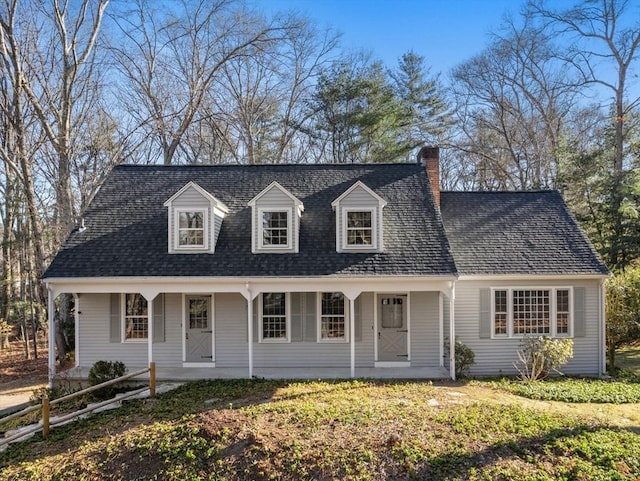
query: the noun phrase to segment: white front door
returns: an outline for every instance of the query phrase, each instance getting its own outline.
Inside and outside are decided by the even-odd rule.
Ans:
[[[377,308],[378,316],[378,361],[385,362],[408,362],[408,341],[407,304],[407,295],[378,295],[377,300],[378,304]]]
[[[185,342],[186,362],[191,363],[209,363],[213,362],[212,353],[212,335],[211,296],[186,296],[185,301],[186,312],[185,313]]]

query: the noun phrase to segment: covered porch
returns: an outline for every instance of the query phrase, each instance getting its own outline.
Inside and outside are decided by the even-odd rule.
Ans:
[[[445,360],[445,344],[455,337],[454,315],[455,279],[429,278],[376,278],[362,279],[326,277],[307,279],[202,279],[151,279],[49,280],[49,319],[53,327],[54,299],[62,293],[73,293],[76,304],[76,367],[66,374],[70,377],[86,378],[92,363],[98,360],[122,360],[130,371],[156,362],[158,380],[177,380],[229,378],[268,378],[312,379],[325,378],[432,379],[455,378],[454,353],[451,349]],[[145,298],[145,333],[140,339],[109,338],[108,323],[113,324],[113,298],[134,293]],[[322,294],[338,292],[343,298],[342,312],[324,312]],[[196,363],[190,351],[195,335],[205,339],[204,350]],[[190,319],[191,300],[199,302],[208,319]],[[283,310],[281,318],[265,304],[279,292]],[[325,326],[337,323],[341,337],[324,336]],[[49,366],[51,383],[56,375],[55,352],[50,349]],[[400,323],[385,325],[384,316],[386,311],[403,313],[393,319]],[[55,332],[50,329],[50,343],[54,346]],[[161,315],[162,323],[155,322]]]

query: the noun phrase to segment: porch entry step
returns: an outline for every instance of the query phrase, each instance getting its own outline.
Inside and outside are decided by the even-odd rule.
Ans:
[[[374,363],[374,367],[377,368],[396,368],[411,367],[411,365],[410,361],[378,361]]]

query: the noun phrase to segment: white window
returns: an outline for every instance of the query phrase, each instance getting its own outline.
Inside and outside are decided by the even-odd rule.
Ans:
[[[360,209],[345,209],[344,213],[343,230],[343,245],[345,249],[353,250],[364,249],[364,250],[377,249],[377,243],[376,208],[362,208]]]
[[[343,294],[339,292],[324,292],[319,294],[319,310],[320,314],[319,333],[319,340],[324,342],[335,341],[347,341],[347,328],[345,310],[345,299]]]
[[[148,339],[148,331],[149,325],[147,300],[141,294],[135,293],[128,293],[123,295],[123,309],[124,313],[123,318],[124,327],[123,332],[123,341],[144,340]]]
[[[259,213],[261,224],[261,233],[259,239],[261,248],[279,248],[286,249],[290,248],[291,216],[291,210],[260,210]]]
[[[208,241],[207,230],[207,221],[208,215],[207,210],[196,210],[176,209],[175,213],[177,226],[175,243],[176,249],[184,250],[193,249],[200,249],[207,248]]]
[[[290,326],[288,311],[287,293],[263,293],[261,297],[262,302],[261,309],[261,317],[260,340],[263,342],[289,342]]]
[[[492,303],[493,337],[554,336],[570,336],[571,328],[571,288],[498,288],[493,290]]]
[[[373,241],[372,215],[372,211],[349,211],[347,214],[347,245],[354,246],[372,245]]]

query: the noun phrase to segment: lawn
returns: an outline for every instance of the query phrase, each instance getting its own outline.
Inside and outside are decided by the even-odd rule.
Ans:
[[[151,400],[133,401],[116,411],[101,414],[66,427],[55,429],[47,442],[38,437],[0,453],[0,479],[33,480],[66,479],[258,480],[345,479],[355,480],[450,479],[487,480],[501,479],[634,480],[640,478],[640,423],[617,410],[624,407],[638,413],[639,404],[569,404],[520,398],[489,382],[434,384],[423,382],[389,382],[359,381],[313,382],[242,380],[238,381],[204,381],[189,384]],[[594,384],[582,391],[598,391],[601,386]]]
[[[616,367],[623,369],[633,374],[640,379],[640,341],[636,341],[635,345],[625,346],[616,351]]]

